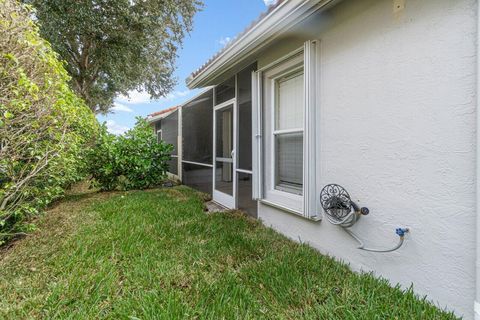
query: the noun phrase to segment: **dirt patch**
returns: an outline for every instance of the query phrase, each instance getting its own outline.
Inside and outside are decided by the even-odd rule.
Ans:
[[[93,192],[89,191],[88,193],[69,193],[65,198],[54,203],[43,213],[39,216],[34,218],[31,222],[36,225],[37,230],[29,234],[23,235],[15,239],[4,246],[0,247],[0,262],[7,260],[10,255],[15,255],[15,252],[25,252],[24,247],[32,246],[34,244],[41,245],[47,243],[47,238],[56,238],[61,241],[74,231],[80,223],[88,223],[89,213],[83,210],[93,202],[106,199],[115,195],[115,192]]]

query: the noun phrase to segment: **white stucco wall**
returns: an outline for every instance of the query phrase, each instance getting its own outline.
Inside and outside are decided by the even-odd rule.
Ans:
[[[396,252],[387,254],[371,253],[356,249],[356,242],[339,228],[324,221],[315,223],[259,203],[259,219],[293,239],[304,241],[323,252],[350,263],[353,269],[371,271],[407,288],[413,282],[415,291],[469,319],[473,318],[473,307],[475,283],[475,133],[476,0],[406,0],[406,8],[399,16],[392,13],[393,3],[389,0],[346,0],[322,16],[330,22],[318,26],[321,43],[321,115],[319,144],[321,158],[317,160],[320,177],[318,184],[339,183],[362,205],[370,208],[370,215],[362,219],[353,229],[371,246],[387,247],[396,243],[395,227],[406,226],[412,228],[404,247]]]

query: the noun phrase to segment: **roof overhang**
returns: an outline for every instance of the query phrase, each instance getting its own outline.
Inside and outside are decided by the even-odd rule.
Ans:
[[[203,87],[207,85],[212,85],[211,81],[236,66],[243,63],[250,57],[272,43],[276,39],[283,33],[304,20],[314,13],[340,0],[288,0],[282,2],[272,11],[262,19],[253,27],[238,38],[228,47],[193,76],[189,77],[186,81],[187,85],[190,89]]]
[[[147,123],[152,123],[165,118],[177,111],[181,108],[191,105],[191,104],[196,102],[197,99],[201,97],[207,94],[209,94],[207,93],[213,89],[213,87],[211,86],[205,88],[195,95],[189,99],[185,101],[184,102],[173,109],[167,112],[162,113],[158,115],[151,117],[150,116],[146,118]]]
[[[146,119],[147,123],[152,123],[167,117],[168,116],[178,110],[178,108],[175,109],[161,114],[151,117],[147,117]]]

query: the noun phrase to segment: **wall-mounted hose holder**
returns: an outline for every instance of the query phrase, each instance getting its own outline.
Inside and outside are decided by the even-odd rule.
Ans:
[[[370,213],[369,209],[365,207],[359,207],[356,203],[352,201],[349,194],[342,186],[335,184],[327,184],[322,190],[320,194],[320,202],[329,222],[333,224],[341,227],[353,238],[359,243],[358,249],[374,252],[391,252],[396,250],[403,246],[405,234],[409,232],[409,228],[397,228],[395,232],[399,237],[399,242],[394,247],[385,249],[369,248],[365,246],[363,241],[354,233],[349,228],[353,226],[361,217]]]

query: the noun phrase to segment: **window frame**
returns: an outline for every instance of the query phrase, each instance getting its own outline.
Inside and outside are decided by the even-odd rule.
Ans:
[[[320,135],[320,53],[320,40],[310,40],[305,42],[303,46],[252,73],[252,124],[253,187],[252,192],[255,199],[267,205],[295,214],[313,221],[321,220],[322,216],[321,206],[317,195],[319,191],[318,183],[320,179],[320,147],[317,143]],[[289,67],[300,61],[303,68],[304,80],[303,150],[303,195],[295,195],[282,191],[272,189],[272,174],[267,165],[274,155],[268,150],[272,142],[270,137],[272,125],[275,125],[275,115],[271,102],[265,94],[269,89],[272,94],[272,82],[265,81],[266,77],[271,77],[272,70],[277,70],[276,75],[288,73]]]
[[[301,194],[278,189],[276,184],[277,174],[277,163],[275,154],[276,150],[275,136],[282,133],[287,133],[292,130],[276,130],[276,116],[278,96],[278,92],[277,88],[279,80],[289,75],[304,73],[304,63],[302,51],[299,53],[280,62],[271,68],[264,71],[263,81],[265,90],[263,90],[262,95],[265,102],[264,111],[266,116],[264,126],[265,131],[264,142],[265,163],[264,178],[264,199],[268,201],[290,209],[300,214],[303,212],[303,195],[304,191],[303,180],[304,173],[302,167],[302,190]],[[302,142],[304,129],[302,129]],[[297,127],[294,131],[300,131]],[[272,165],[266,165],[267,162]]]
[[[286,81],[294,78],[300,76],[304,77],[304,65],[300,66],[297,66],[287,70],[272,79],[273,88],[271,93],[272,117],[271,128],[272,126],[270,148],[272,152],[271,158],[273,163],[271,175],[273,180],[272,185],[274,189],[279,191],[297,195],[303,195],[303,162],[302,165],[302,184],[300,188],[297,188],[293,186],[289,187],[285,186],[283,187],[279,185],[278,181],[279,177],[278,173],[277,154],[277,137],[290,134],[301,133],[302,137],[302,144],[304,139],[304,124],[302,120],[302,127],[300,128],[277,129],[278,113],[279,104],[280,96],[279,88],[282,81]],[[302,155],[302,163],[303,161],[303,153]],[[293,191],[286,191],[289,189]],[[303,110],[305,107],[303,104]]]
[[[163,136],[162,129],[160,129],[156,131],[157,143],[159,143],[163,140]],[[159,132],[160,134],[160,140],[159,137]]]

